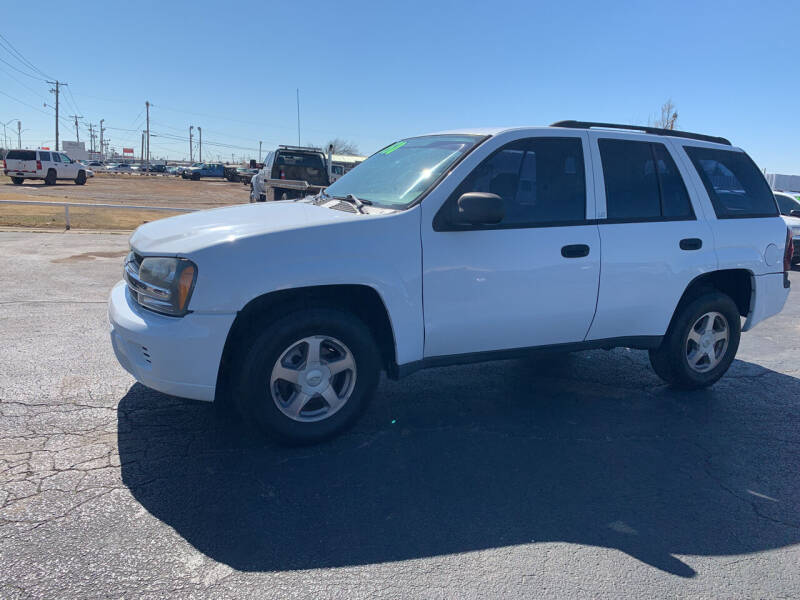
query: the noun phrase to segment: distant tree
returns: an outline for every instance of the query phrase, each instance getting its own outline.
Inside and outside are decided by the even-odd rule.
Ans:
[[[661,107],[660,116],[653,120],[649,120],[648,124],[654,127],[665,129],[674,130],[677,122],[678,116],[675,106],[671,99],[668,99]]]
[[[360,154],[358,146],[353,142],[338,138],[334,138],[326,143],[323,149],[327,152],[328,146],[333,146],[333,154],[346,155],[358,155]]]

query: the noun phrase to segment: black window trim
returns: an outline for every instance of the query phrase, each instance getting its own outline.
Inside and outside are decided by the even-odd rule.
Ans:
[[[685,144],[682,147],[692,166],[700,179],[704,189],[711,204],[713,209],[714,215],[718,220],[739,219],[773,218],[782,216],[777,201],[774,197],[774,193],[764,177],[764,180],[772,196],[776,210],[776,214],[755,214],[751,213],[745,214],[719,214],[718,204],[716,198],[716,191],[712,194],[708,187],[713,190],[713,184],[708,180],[704,170],[698,167],[687,149],[696,148],[712,150],[723,152],[737,152],[742,154],[750,161],[757,171],[763,178],[763,174],[756,164],[746,152],[739,150],[716,148],[711,148],[704,146]]]
[[[599,167],[603,180],[603,186],[606,214],[608,214],[608,198],[605,173],[603,169],[599,140],[607,139],[638,143],[644,143],[649,144],[658,183],[659,201],[662,216],[648,217],[610,218],[597,219],[597,224],[619,224],[697,221],[697,217],[692,202],[692,197],[688,190],[686,183],[675,158],[663,142],[647,140],[634,140],[621,137],[596,137],[600,163]],[[663,216],[663,204],[661,179],[658,170],[653,147],[656,143],[663,146],[668,155],[672,160],[689,202],[690,215],[678,217]]]
[[[506,149],[513,144],[524,143],[530,140],[548,139],[569,140],[578,140],[581,145],[581,152],[583,161],[584,181],[584,219],[567,221],[533,222],[475,225],[452,223],[448,221],[445,215],[446,208],[455,196],[464,180],[471,175],[474,170],[469,172],[442,204],[434,217],[432,225],[434,232],[489,231],[493,230],[526,229],[596,225],[596,219],[586,219],[586,203],[588,195],[586,160],[586,150],[584,137],[580,135],[570,135],[548,136],[538,135],[512,140],[501,146],[480,161],[476,168],[500,152]]]

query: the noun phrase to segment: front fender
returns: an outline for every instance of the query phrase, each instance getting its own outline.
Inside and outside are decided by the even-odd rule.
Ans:
[[[270,292],[325,285],[363,285],[373,288],[384,302],[395,335],[397,363],[402,364],[420,359],[423,351],[423,329],[421,267],[421,246],[419,230],[420,209],[416,207],[401,213],[379,216],[369,215],[341,222],[281,231],[236,240],[197,251],[189,256],[198,266],[198,279],[190,306],[190,310],[206,313],[238,312],[252,300]]]

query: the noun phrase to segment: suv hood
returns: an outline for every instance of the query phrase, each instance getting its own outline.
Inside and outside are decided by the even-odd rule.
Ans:
[[[201,211],[159,220],[141,226],[130,236],[130,245],[142,254],[169,256],[178,255],[185,256],[193,252],[215,245],[234,242],[242,238],[341,222],[366,217],[361,215],[309,204],[288,201],[284,202],[258,203]]]

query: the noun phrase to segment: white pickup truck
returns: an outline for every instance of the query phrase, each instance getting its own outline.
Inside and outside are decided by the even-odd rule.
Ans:
[[[143,224],[131,237],[122,281],[111,291],[109,310],[113,346],[120,363],[144,385],[176,396],[235,404],[242,414],[279,438],[294,443],[312,442],[339,432],[357,417],[376,387],[382,370],[395,379],[421,368],[521,356],[546,350],[565,351],[623,346],[648,350],[653,368],[669,384],[683,388],[709,386],[725,374],[736,354],[741,334],[782,309],[789,293],[790,237],[765,178],[747,154],[723,138],[633,126],[567,121],[540,128],[464,130],[409,138],[390,144],[313,198],[215,209]]]
[[[59,180],[71,180],[80,185],[86,184],[87,177],[94,176],[92,172],[81,163],[70,158],[65,153],[46,150],[10,150],[5,157],[3,165],[3,173],[12,179],[12,184],[21,185],[25,179],[43,180],[46,185],[53,185]]]

